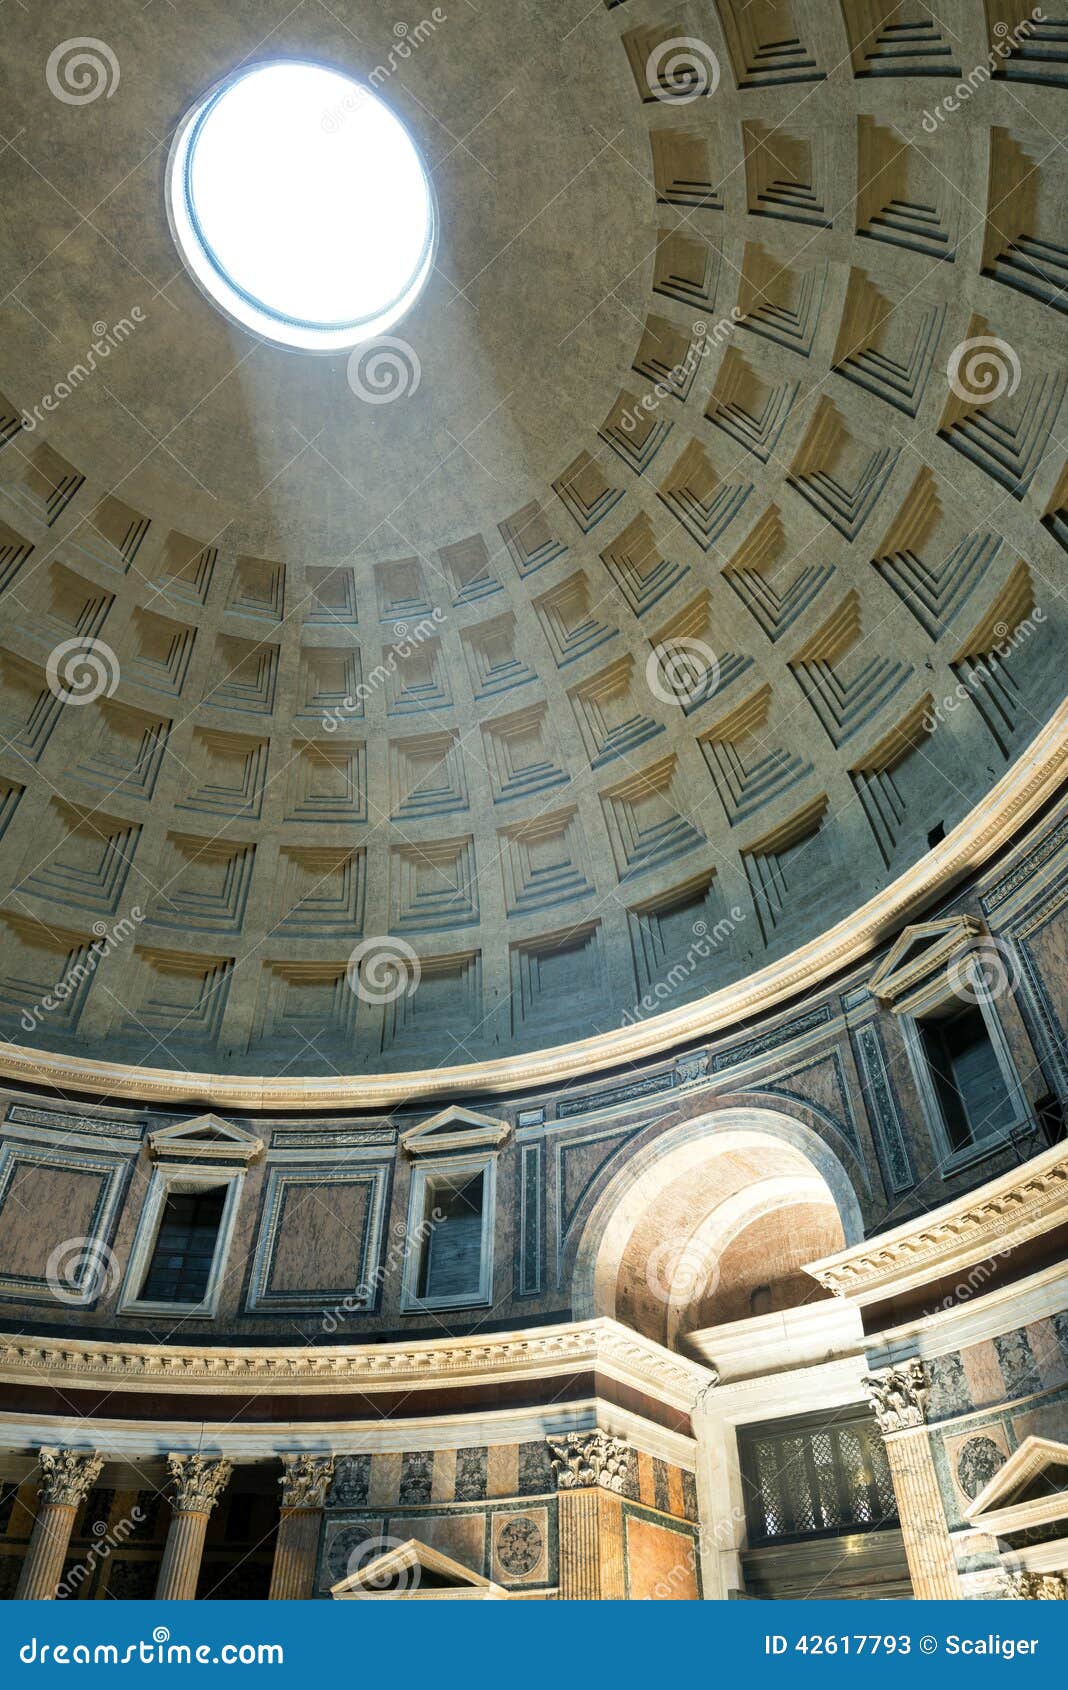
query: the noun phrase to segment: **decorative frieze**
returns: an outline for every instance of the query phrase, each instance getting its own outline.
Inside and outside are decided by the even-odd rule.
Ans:
[[[884,1435],[926,1425],[930,1388],[922,1359],[913,1358],[880,1374],[863,1377],[862,1383],[870,1396],[880,1429]]]
[[[561,1440],[547,1438],[552,1466],[558,1489],[565,1490],[600,1488],[617,1493],[623,1493],[632,1452],[625,1443],[597,1428],[586,1432],[570,1433]]]
[[[389,1344],[311,1348],[218,1350],[71,1340],[62,1344],[32,1338],[0,1337],[0,1380],[15,1382],[47,1378],[53,1386],[91,1382],[129,1389],[192,1392],[245,1393],[251,1389],[298,1395],[316,1387],[365,1393],[394,1389],[400,1383],[412,1389],[518,1377],[538,1377],[594,1368],[623,1381],[650,1387],[664,1399],[688,1408],[708,1371],[606,1318],[519,1334],[487,1334],[475,1340],[432,1340],[421,1346]]]

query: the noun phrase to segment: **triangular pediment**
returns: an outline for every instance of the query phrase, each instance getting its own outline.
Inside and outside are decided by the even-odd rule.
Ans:
[[[1068,1443],[1032,1435],[1026,1438],[975,1498],[965,1513],[969,1521],[996,1535],[1026,1529],[1030,1526],[1068,1518]]]
[[[895,1006],[905,997],[971,947],[982,932],[981,925],[970,916],[962,915],[944,919],[911,925],[903,930],[870,980],[869,989],[876,998]]]
[[[151,1156],[180,1156],[184,1159],[199,1160],[251,1161],[264,1150],[264,1142],[258,1136],[212,1113],[205,1114],[149,1133],[147,1142]]]
[[[412,1156],[452,1150],[495,1149],[505,1140],[510,1130],[508,1122],[459,1106],[450,1106],[436,1115],[408,1129],[401,1134],[400,1141],[407,1153]]]
[[[333,1599],[507,1599],[508,1591],[418,1539],[410,1539],[389,1549],[330,1588]]]

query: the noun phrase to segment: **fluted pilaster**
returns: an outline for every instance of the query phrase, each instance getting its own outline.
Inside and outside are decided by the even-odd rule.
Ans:
[[[560,1590],[561,1600],[617,1600],[625,1598],[622,1508],[622,1493],[632,1457],[629,1449],[622,1441],[598,1429],[566,1436],[563,1440],[549,1440],[551,1462],[558,1486]]]
[[[958,1599],[962,1595],[956,1563],[926,1427],[930,1385],[923,1359],[916,1357],[864,1379],[884,1439],[914,1593],[917,1599]]]
[[[307,1600],[313,1595],[315,1566],[324,1504],[334,1471],[334,1458],[302,1454],[282,1457],[284,1471],[281,1477],[281,1513],[269,1594],[270,1600]]]

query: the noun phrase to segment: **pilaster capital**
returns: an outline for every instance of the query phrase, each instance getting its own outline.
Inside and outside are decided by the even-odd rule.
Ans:
[[[1068,1579],[1061,1573],[1041,1573],[1024,1569],[1007,1573],[1006,1578],[1010,1598],[1028,1600],[1045,1599],[1068,1600]]]
[[[884,1435],[926,1425],[930,1386],[923,1360],[915,1357],[877,1374],[864,1377],[862,1382],[869,1395],[880,1429]]]
[[[321,1510],[324,1506],[327,1493],[334,1477],[335,1461],[333,1456],[320,1456],[309,1453],[281,1454],[283,1472],[279,1480],[281,1488],[281,1508],[289,1510]]]
[[[553,1472],[559,1490],[602,1488],[619,1493],[623,1491],[631,1462],[631,1451],[625,1442],[598,1428],[566,1435],[563,1439],[547,1438]]]
[[[172,1487],[171,1502],[175,1512],[210,1514],[226,1487],[233,1472],[232,1463],[225,1458],[215,1459],[198,1454],[172,1454],[167,1456],[167,1468]]]
[[[40,1466],[39,1494],[41,1503],[77,1507],[84,1500],[102,1470],[104,1457],[96,1452],[83,1452],[53,1447],[43,1447],[37,1452]]]

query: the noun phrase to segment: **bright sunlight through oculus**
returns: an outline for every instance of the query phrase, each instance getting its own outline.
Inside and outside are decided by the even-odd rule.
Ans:
[[[169,166],[169,207],[176,241],[197,282],[223,311],[254,332],[278,344],[310,350],[343,350],[390,329],[414,303],[432,268],[436,231],[433,192],[417,149],[403,124],[369,88],[335,71],[305,62],[279,61],[252,67],[215,88],[191,110],[178,131]]]

